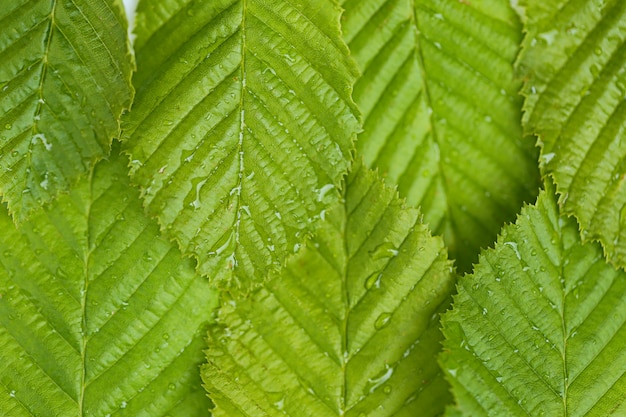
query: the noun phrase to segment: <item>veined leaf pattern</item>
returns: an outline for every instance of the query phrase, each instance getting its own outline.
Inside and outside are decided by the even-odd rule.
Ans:
[[[326,212],[317,237],[291,259],[282,273],[248,298],[224,300],[216,325],[210,327],[208,361],[201,373],[215,406],[214,416],[391,416],[440,415],[448,401],[448,388],[434,358],[440,349],[439,315],[448,305],[455,277],[441,239],[432,237],[416,209],[405,208],[394,189],[384,187],[374,173],[358,165],[347,181],[344,193],[345,203],[335,205]]]
[[[158,225],[145,217],[138,194],[128,183],[126,169],[127,159],[113,156],[111,162],[100,162],[90,176],[81,180],[70,194],[61,196],[46,209],[34,212],[29,220],[16,229],[5,209],[0,214],[0,348],[0,415],[13,417],[38,416],[207,416],[210,403],[201,387],[198,368],[203,356],[205,326],[218,299],[206,280],[196,275],[194,261],[184,258],[172,242],[159,236]]]
[[[528,133],[537,135],[541,148],[540,160],[543,173],[552,177],[556,184],[560,205],[566,214],[573,215],[579,220],[583,241],[599,240],[603,245],[607,259],[619,267],[626,267],[626,144],[624,138],[626,127],[626,1],[563,0],[548,2],[525,0],[519,2],[527,33],[517,69],[526,79],[523,92],[526,98],[524,108],[524,125]]]
[[[339,33],[339,7],[332,1],[221,0],[209,2],[144,0],[139,4],[136,42],[138,69],[135,81],[138,97],[125,125],[125,149],[131,156],[131,177],[141,187],[148,213],[156,216],[167,234],[178,242],[183,251],[197,257],[199,271],[227,287],[246,289],[263,280],[269,271],[280,269],[286,256],[301,242],[328,203],[335,199],[342,175],[348,167],[358,124],[350,94],[356,71]]]
[[[121,2],[117,0],[4,0],[0,9],[0,159],[0,194],[17,221],[23,221],[34,210],[74,184],[80,176],[88,173],[96,161],[109,155],[112,138],[119,135],[119,118],[123,110],[129,107],[132,94],[130,83],[132,64],[127,37],[127,25]]]
[[[461,414],[467,416],[622,416],[626,410],[626,274],[606,263],[600,247],[595,243],[582,243],[575,219],[562,216],[557,207],[553,186],[540,194],[537,205],[524,208],[515,224],[506,226],[494,248],[484,252],[473,274],[465,276],[459,283],[452,310],[446,313],[442,321],[446,337],[441,362],[449,378]]]
[[[533,198],[539,189],[536,155],[532,141],[523,137],[520,125],[522,100],[518,94],[521,84],[513,75],[513,65],[521,38],[521,30],[518,20],[506,1],[360,0],[345,0],[342,5],[346,10],[343,20],[344,36],[363,74],[355,86],[354,97],[363,114],[364,130],[359,136],[356,146],[369,165],[378,168],[388,181],[398,185],[400,193],[410,204],[420,206],[427,222],[435,233],[442,234],[461,271],[469,271],[481,248],[491,244],[504,222],[513,220],[523,202]]]

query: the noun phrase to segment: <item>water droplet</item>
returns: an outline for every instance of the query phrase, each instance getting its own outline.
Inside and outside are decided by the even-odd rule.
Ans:
[[[590,67],[590,71],[592,75],[592,76],[597,78],[599,75],[601,71],[599,66],[595,65],[593,65]]]
[[[164,333],[162,336],[162,337],[164,340],[168,340],[170,337],[168,333]]]
[[[521,255],[518,249],[518,247],[516,242],[504,242],[504,245],[509,246],[514,252],[518,260],[521,260]]]
[[[12,128],[12,125],[10,123],[6,123],[8,124],[5,124],[5,129],[6,129],[8,130]]]
[[[370,251],[370,256],[375,260],[385,258],[393,257],[398,255],[398,251],[393,243],[389,242],[384,242],[376,247],[374,250]]]
[[[377,377],[368,379],[368,382],[372,385],[369,390],[369,394],[370,393],[374,392],[377,388],[386,383],[391,377],[395,369],[388,366],[390,365],[386,365],[385,371],[379,376]]]
[[[31,142],[33,144],[35,144],[39,139],[47,151],[49,151],[52,149],[52,145],[47,139],[45,135],[41,133],[40,133],[33,135]]]
[[[221,238],[214,246],[218,246],[216,249],[209,252],[209,255],[215,256],[219,256],[230,248],[230,250],[234,252],[235,248],[234,244],[236,239],[233,239],[233,233],[229,233]]]
[[[373,273],[366,279],[365,284],[365,288],[368,290],[372,289],[373,287],[380,288],[381,280],[383,273],[379,271]]]
[[[171,383],[168,385],[168,389],[170,390],[174,390],[176,387],[177,386],[173,383]]]
[[[545,45],[551,45],[554,41],[557,35],[558,35],[558,31],[556,29],[552,29],[552,30],[537,35],[537,37],[541,39],[541,40],[545,47]]]
[[[201,206],[202,205],[200,195],[202,188],[207,181],[209,179],[200,177],[198,178],[192,179],[192,189],[195,189],[195,199],[189,203],[190,206],[194,208],[194,210],[198,210]]]
[[[386,312],[379,315],[375,322],[375,329],[380,330],[384,328],[389,325],[392,315],[391,313]]]
[[[336,187],[332,184],[327,184],[323,186],[317,191],[317,201],[319,202],[323,201],[324,198],[328,192],[332,190],[332,189]]]
[[[188,150],[183,150],[181,154],[181,164],[187,163],[191,161],[194,158],[196,150],[194,147],[194,149]]]
[[[386,394],[390,394],[392,390],[392,387],[389,385],[388,385],[384,387],[383,392]]]
[[[279,400],[273,403],[274,407],[279,410],[283,410],[284,409],[284,405],[285,399],[284,397]]]

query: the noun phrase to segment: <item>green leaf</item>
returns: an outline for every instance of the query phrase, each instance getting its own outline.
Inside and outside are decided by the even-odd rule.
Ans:
[[[96,161],[109,154],[112,138],[119,135],[119,118],[123,110],[128,108],[132,95],[130,77],[133,64],[127,39],[127,25],[121,2],[116,0],[78,0],[70,1],[48,0],[4,0],[0,12],[0,145],[0,194],[17,222],[23,221],[34,210],[74,184],[80,176],[88,173]]]
[[[0,343],[2,355],[0,366],[0,415],[13,417],[30,416],[207,416],[210,403],[201,387],[198,370],[201,361],[206,321],[217,302],[216,296],[204,279],[195,274],[193,261],[182,257],[173,244],[159,236],[157,224],[145,218],[138,194],[127,182],[126,158],[113,157],[112,161],[99,163],[88,177],[80,181],[69,195],[63,195],[47,209],[34,212],[31,218],[17,230],[5,210],[0,215]]]
[[[441,239],[432,237],[415,209],[405,208],[394,189],[384,187],[373,172],[357,166],[347,180],[344,203],[334,205],[326,212],[317,237],[290,260],[280,276],[268,281],[264,287],[245,299],[225,299],[216,324],[209,329],[208,363],[202,368],[202,377],[215,405],[214,416],[416,416],[440,415],[449,399],[448,388],[434,358],[440,349],[439,313],[448,306],[454,283],[452,268]]]
[[[606,264],[599,245],[581,243],[576,220],[559,214],[552,186],[540,194],[537,204],[523,209],[515,225],[506,225],[495,247],[483,253],[474,273],[459,281],[458,294],[454,298],[453,309],[445,314],[442,321],[446,338],[441,363],[446,372],[460,411],[467,416],[624,416],[626,408],[626,273]]]
[[[356,142],[368,165],[378,168],[387,180],[398,185],[400,193],[412,205],[420,206],[427,222],[435,233],[442,234],[460,270],[469,271],[481,248],[492,243],[504,222],[513,220],[522,203],[535,197],[539,186],[535,152],[532,142],[523,137],[520,125],[522,100],[518,93],[522,83],[514,80],[513,64],[521,37],[521,27],[506,0],[439,1],[429,0],[344,0],[343,5],[346,10],[343,23],[344,36],[363,74],[355,86],[354,97],[363,114],[364,131]]]
[[[524,125],[528,133],[537,135],[541,146],[540,160],[543,173],[554,178],[559,196],[559,203],[565,214],[573,215],[579,220],[583,241],[598,240],[602,243],[608,260],[618,266],[626,267],[626,143],[623,139],[626,127],[626,49],[622,46],[626,40],[626,2],[614,0],[599,3],[591,0],[552,1],[524,0],[521,4],[527,34],[518,64],[520,74],[526,78],[523,93],[526,97],[525,106]]]
[[[148,213],[157,217],[167,234],[178,242],[183,251],[197,258],[199,271],[226,286],[248,289],[265,278],[270,270],[279,269],[330,201],[336,199],[336,189],[351,159],[351,152],[358,125],[350,95],[356,71],[339,33],[339,8],[332,1],[220,0],[209,2],[145,0],[139,3],[136,43],[138,70],[135,81],[138,97],[125,125],[125,149],[131,156],[131,177],[141,188]]]

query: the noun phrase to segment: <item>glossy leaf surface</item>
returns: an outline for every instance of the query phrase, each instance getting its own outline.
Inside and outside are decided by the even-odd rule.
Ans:
[[[193,261],[182,257],[172,243],[160,237],[156,223],[145,218],[137,192],[129,186],[126,173],[127,158],[113,157],[111,161],[99,163],[89,177],[83,179],[69,195],[62,196],[46,210],[38,210],[17,231],[5,209],[0,215],[0,318],[0,344],[2,355],[0,366],[0,416],[38,416],[207,416],[210,403],[201,389],[198,368],[202,358],[205,326],[216,303],[216,294],[209,289],[207,280],[196,275]]]
[[[372,172],[359,166],[348,178],[344,194],[345,203],[335,205],[325,213],[319,236],[291,258],[285,271],[247,299],[225,299],[216,324],[209,332],[208,364],[203,367],[202,376],[212,400],[216,403],[215,416],[377,416],[432,416],[440,414],[449,400],[448,388],[434,358],[440,349],[439,315],[448,305],[454,281],[451,265],[441,239],[432,237],[425,225],[420,223],[418,210],[403,207],[393,188],[384,187]]]
[[[177,241],[184,252],[198,258],[200,271],[226,287],[248,289],[265,279],[269,271],[281,269],[286,257],[311,229],[323,209],[337,197],[336,188],[350,163],[353,144],[358,125],[350,95],[356,71],[339,33],[339,9],[332,0],[315,1],[221,0],[209,2],[145,0],[139,4],[136,43],[138,70],[135,80],[137,96],[133,111],[126,120],[125,149],[131,156],[131,177],[141,188],[148,213],[157,217],[168,235]]]
[[[520,124],[522,99],[518,94],[521,84],[513,75],[513,65],[521,38],[521,27],[507,0],[447,1],[421,0],[345,0],[342,5],[346,10],[343,20],[344,36],[363,74],[355,85],[354,97],[363,114],[364,130],[359,136],[357,147],[369,165],[378,169],[387,181],[398,185],[400,193],[410,204],[421,207],[425,220],[436,234],[442,234],[460,271],[469,272],[481,248],[491,244],[504,223],[512,220],[524,201],[532,199],[538,191],[538,173],[532,140],[523,137]]]
[[[116,0],[4,0],[0,9],[0,118],[0,193],[17,222],[23,221],[31,212],[50,200],[62,191],[66,191],[91,170],[96,161],[109,155],[112,138],[119,136],[119,118],[123,110],[129,107],[132,95],[130,80],[132,64],[127,37],[127,25],[121,2]]]

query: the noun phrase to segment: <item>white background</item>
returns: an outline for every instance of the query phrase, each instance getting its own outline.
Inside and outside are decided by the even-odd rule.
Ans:
[[[138,0],[122,0],[124,4],[129,22],[129,32],[132,33],[132,30],[134,26],[134,19],[135,11],[137,4]],[[135,37],[131,36],[131,40]]]

